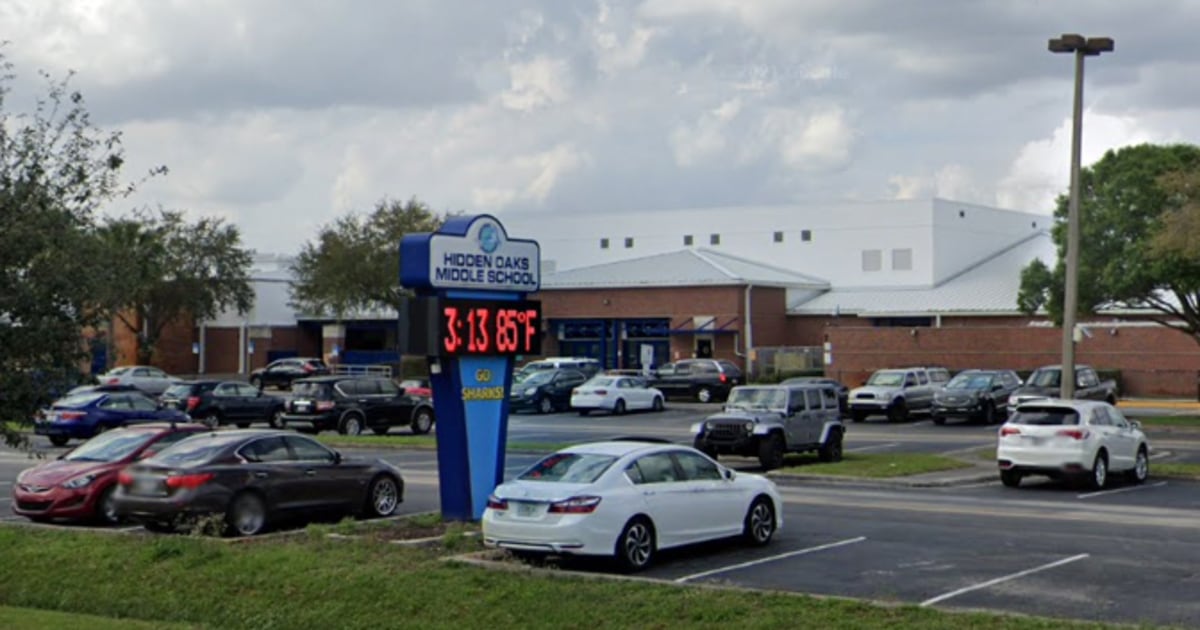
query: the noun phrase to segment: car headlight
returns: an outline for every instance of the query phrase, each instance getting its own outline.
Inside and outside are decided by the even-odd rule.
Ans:
[[[537,392],[537,388],[528,388],[523,391],[523,395],[526,396],[532,396]]]
[[[1017,394],[1013,394],[1009,397],[1007,402],[1009,406],[1015,406],[1020,403]]]
[[[91,473],[89,474],[81,475],[73,478],[60,485],[64,488],[71,489],[76,489],[85,487],[91,484],[98,475]]]
[[[704,427],[705,431],[711,431],[714,429],[715,425],[713,422],[705,422]]]
[[[747,422],[744,424],[744,428],[746,432],[750,432],[752,431],[754,427],[754,423],[752,422]]]

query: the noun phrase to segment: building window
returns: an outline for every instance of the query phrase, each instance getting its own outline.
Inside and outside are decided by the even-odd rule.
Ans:
[[[710,245],[720,245],[720,235],[715,233],[710,235]]]
[[[801,241],[806,242],[810,242],[812,239],[812,234],[811,230],[805,229],[801,231]]]
[[[869,272],[880,271],[882,267],[881,250],[874,249],[872,250],[862,250],[862,271]]]
[[[912,249],[892,249],[892,270],[907,271],[912,269]]]
[[[600,248],[603,249],[608,249],[609,247],[609,239],[607,238],[601,238],[600,241]]]
[[[683,242],[684,246],[692,246],[694,243],[694,239],[693,235],[684,235]]]
[[[631,237],[626,237],[624,240],[624,244],[625,248],[632,248],[634,245],[634,239]]]
[[[965,218],[965,210],[959,210],[958,212],[958,216],[961,218]]]
[[[776,243],[782,243],[784,240],[784,232],[780,231],[775,231],[773,237],[773,241]]]

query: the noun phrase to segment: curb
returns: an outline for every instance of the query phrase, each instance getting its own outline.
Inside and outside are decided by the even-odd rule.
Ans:
[[[965,486],[997,480],[997,472],[989,467],[986,472],[982,470],[972,474],[964,474],[939,478],[898,477],[890,478],[872,478],[798,473],[767,473],[767,477],[782,485],[797,486],[806,483],[815,483],[827,485],[843,485],[889,487],[931,488]]]

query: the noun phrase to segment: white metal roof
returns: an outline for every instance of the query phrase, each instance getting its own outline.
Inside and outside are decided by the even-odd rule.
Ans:
[[[789,314],[802,315],[834,314],[868,316],[890,316],[944,314],[1014,314],[1018,312],[1017,306],[1021,269],[1038,257],[1052,267],[1056,258],[1056,249],[1050,234],[1043,230],[1002,250],[932,287],[834,289],[809,300],[790,306]]]
[[[744,285],[827,289],[830,283],[822,279],[753,261],[706,249],[689,249],[554,272],[542,278],[542,290],[585,288],[607,288]]]

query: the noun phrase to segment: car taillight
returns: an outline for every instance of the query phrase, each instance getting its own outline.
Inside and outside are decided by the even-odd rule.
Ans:
[[[126,486],[132,485],[133,481],[132,475],[125,471],[120,471],[117,477],[117,481],[119,485]]]
[[[57,413],[59,420],[66,420],[71,421],[78,420],[84,417],[87,413],[79,411],[62,411]]]
[[[193,474],[169,475],[166,480],[166,486],[173,489],[177,488],[194,489],[208,482],[215,476],[214,473],[195,473]]]
[[[317,401],[315,407],[317,411],[329,411],[334,409],[335,405],[334,401]]]
[[[109,378],[106,384],[111,385],[119,384],[120,381],[119,378]]]
[[[508,509],[508,505],[507,500],[498,498],[494,495],[490,495],[488,498],[486,507],[490,509],[503,511]]]
[[[1066,429],[1064,430],[1060,430],[1056,432],[1056,436],[1066,437],[1077,440],[1082,440],[1087,438],[1089,434],[1086,430],[1076,429]]]
[[[199,405],[200,401],[200,397],[196,396],[189,396],[186,401],[186,410],[191,411],[195,409]]]
[[[1015,427],[1005,426],[1000,429],[1000,436],[1016,435],[1020,435],[1020,430]]]
[[[728,382],[728,378],[725,374],[721,374],[719,378],[720,382],[724,383]]]
[[[600,503],[602,497],[592,496],[580,496],[571,498],[561,501],[552,503],[547,511],[550,513],[577,514],[585,514],[592,513]]]
[[[305,373],[311,373],[315,371],[315,367],[312,364],[306,363],[304,364],[303,364],[302,368]]]

